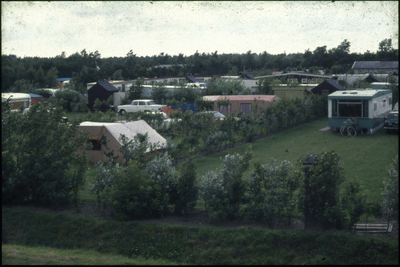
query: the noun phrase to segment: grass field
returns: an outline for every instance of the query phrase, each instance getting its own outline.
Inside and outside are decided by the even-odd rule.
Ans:
[[[392,160],[398,153],[399,143],[397,134],[386,134],[383,128],[371,135],[361,135],[354,138],[348,137],[344,138],[338,133],[332,133],[329,131],[322,132],[318,130],[325,127],[329,124],[327,119],[321,119],[273,135],[259,140],[251,144],[253,149],[253,163],[267,164],[273,156],[279,162],[286,159],[296,164],[300,156],[306,156],[309,154],[321,154],[322,152],[334,150],[341,156],[341,164],[345,171],[347,179],[358,177],[364,186],[364,190],[368,190],[368,195],[372,200],[381,201],[381,195],[382,181],[387,178],[387,173],[386,168],[391,164]],[[230,153],[237,152],[243,154],[248,144],[241,146],[219,153],[206,156],[198,159],[197,164],[198,179],[201,179],[204,174],[208,171],[218,169],[221,164],[221,158]],[[95,197],[85,189],[81,193],[81,197],[83,201],[95,201]],[[88,181],[92,181],[96,174],[96,169],[94,164],[90,164],[90,169],[88,172]],[[249,180],[252,168],[252,166],[244,174],[244,179]],[[341,185],[344,187],[345,183]]]
[[[250,227],[223,229],[215,227],[191,227],[174,225],[146,224],[135,222],[101,221],[88,218],[77,218],[65,215],[40,214],[26,211],[2,208],[2,264],[66,264],[108,264],[132,264],[136,261],[140,264],[193,264],[212,265],[216,264],[277,265],[368,264],[398,265],[398,238],[376,237],[368,238],[332,232],[316,233],[301,231],[268,230],[262,228]],[[129,261],[126,256],[134,261]]]
[[[60,249],[48,247],[36,246],[32,247],[21,245],[2,244],[2,265],[178,265],[177,263],[159,259],[158,260],[146,259],[140,257],[129,258],[125,256],[110,254],[104,254],[90,250],[78,249]]]
[[[364,189],[369,190],[369,195],[373,200],[381,201],[380,189],[382,186],[382,181],[388,177],[386,169],[391,163],[393,158],[398,154],[399,143],[397,134],[386,134],[383,128],[377,132],[371,135],[361,135],[354,138],[348,137],[344,138],[339,134],[328,131],[322,132],[318,130],[328,126],[328,119],[321,119],[316,121],[309,123],[281,132],[269,137],[261,139],[251,144],[253,149],[253,163],[267,164],[273,156],[279,162],[286,159],[296,164],[300,156],[306,156],[309,154],[321,154],[322,152],[334,150],[340,155],[341,159],[340,164],[345,170],[347,178],[358,177],[362,182]],[[244,145],[239,147],[204,157],[197,160],[199,178],[208,171],[218,169],[221,164],[221,157],[223,157],[228,153],[236,152],[243,154],[247,145]],[[250,179],[251,168],[243,174],[245,179]]]

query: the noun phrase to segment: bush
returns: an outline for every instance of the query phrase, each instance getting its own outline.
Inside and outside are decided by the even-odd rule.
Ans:
[[[213,172],[209,172],[204,176],[200,186],[201,195],[205,202],[206,208],[210,215],[210,218],[216,220],[227,219],[232,220],[242,216],[240,208],[245,201],[245,196],[246,188],[242,176],[243,173],[249,166],[252,155],[251,146],[246,149],[246,153],[242,156],[236,153],[226,155],[222,164],[222,170],[217,173]]]
[[[180,214],[187,215],[192,212],[197,202],[198,192],[198,187],[196,183],[197,174],[196,169],[196,165],[195,161],[196,155],[189,157],[189,159],[181,165],[178,177],[177,194],[177,198],[175,202],[175,212],[180,215]]]
[[[84,183],[84,170],[78,166],[86,164],[87,160],[84,156],[86,147],[81,145],[87,141],[88,137],[80,133],[76,125],[60,124],[63,113],[61,108],[49,110],[39,104],[35,105],[25,114],[18,112],[11,112],[7,102],[2,102],[2,191],[3,203],[30,203],[48,205],[55,205],[70,204],[76,194],[76,190]],[[78,149],[82,152],[82,157],[75,153]]]
[[[393,160],[392,164],[388,169],[388,173],[389,179],[383,182],[384,186],[382,191],[383,201],[383,206],[388,216],[388,220],[393,219],[398,220],[399,204],[399,196],[398,192],[399,182],[399,177],[398,170],[399,172],[398,161],[398,154]]]
[[[74,110],[73,109],[74,104],[78,106],[81,101],[81,97],[79,93],[75,91],[69,90],[60,90],[55,93],[55,95],[56,103],[62,107],[64,109],[70,112]]]
[[[343,217],[338,200],[340,183],[344,182],[344,173],[343,168],[339,165],[340,157],[336,152],[333,151],[329,152],[325,152],[320,155],[315,155],[313,163],[311,167],[303,166],[304,176],[304,184],[301,189],[300,198],[300,208],[306,215],[311,217],[321,223],[326,227],[333,225],[337,226],[342,224]],[[302,165],[305,159],[301,157],[298,163]]]
[[[349,223],[347,228],[351,229],[352,226],[359,221],[361,216],[366,210],[366,196],[361,191],[362,187],[360,181],[356,179],[349,181],[345,187],[341,201],[342,206],[345,211],[346,209],[349,219]]]
[[[179,197],[178,192],[178,181],[175,169],[172,164],[172,160],[168,153],[164,153],[155,157],[149,161],[146,167],[146,172],[148,175],[150,180],[153,180],[156,184],[160,186],[161,192],[167,196],[167,200],[170,204],[174,204],[178,201]],[[167,212],[167,204],[164,207],[165,212]]]
[[[137,165],[130,161],[126,167],[118,167],[118,164],[114,171],[115,175],[110,184],[111,186],[107,194],[107,199],[109,199],[109,206],[113,212],[118,218],[123,220],[132,219],[159,218],[163,216],[164,207],[167,205],[168,198],[158,183],[152,179],[148,179],[144,173],[140,171]]]
[[[249,203],[248,207],[250,215],[254,218],[258,220],[266,219],[269,225],[273,226],[276,218],[282,217],[284,215],[290,216],[291,213],[294,209],[296,201],[294,197],[294,191],[299,187],[299,176],[291,173],[293,170],[293,165],[289,162],[285,160],[278,165],[275,159],[271,159],[270,165],[265,164],[265,165],[256,164],[255,169],[252,173],[249,189]]]

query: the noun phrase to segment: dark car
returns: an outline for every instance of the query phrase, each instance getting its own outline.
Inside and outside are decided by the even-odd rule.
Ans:
[[[387,116],[384,121],[384,129],[388,132],[392,130],[394,130],[398,131],[398,123],[399,119],[398,115],[398,111],[391,111]]]

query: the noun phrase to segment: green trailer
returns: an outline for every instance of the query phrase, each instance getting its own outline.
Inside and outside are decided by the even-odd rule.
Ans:
[[[383,126],[385,116],[392,110],[392,92],[389,90],[363,89],[358,89],[354,90],[337,91],[329,95],[328,96],[328,119],[331,130],[336,129],[338,132],[342,126],[344,126],[348,119],[356,119],[357,123],[364,133],[372,134]]]

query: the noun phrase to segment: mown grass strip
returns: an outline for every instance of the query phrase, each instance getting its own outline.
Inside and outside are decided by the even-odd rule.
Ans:
[[[125,256],[109,254],[102,254],[94,251],[78,249],[60,249],[48,247],[44,247],[36,246],[32,247],[20,245],[2,244],[2,265],[178,265],[177,263],[158,259],[160,260],[145,259],[141,257],[129,258]]]
[[[398,264],[398,240],[383,237],[365,238],[335,233],[329,233],[319,234],[301,231],[266,230],[259,228],[220,229],[212,227],[198,227],[172,226],[132,222],[100,221],[93,219],[77,218],[61,215],[40,214],[3,208],[2,213],[2,243],[30,246],[41,246],[64,249],[77,249],[92,250],[100,253],[115,254],[135,258],[140,256],[145,259],[162,260],[185,264],[189,263],[196,264],[323,264]]]

